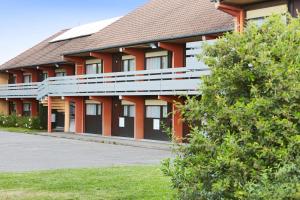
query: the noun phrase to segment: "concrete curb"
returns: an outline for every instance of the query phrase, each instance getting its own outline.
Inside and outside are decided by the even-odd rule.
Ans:
[[[171,151],[172,147],[172,143],[171,142],[167,142],[148,140],[140,140],[138,141],[131,138],[111,137],[107,137],[99,135],[89,134],[79,134],[69,133],[55,132],[51,133],[41,132],[35,132],[33,133],[29,133],[31,134],[43,136],[60,138],[76,140],[92,142],[108,144],[120,145],[136,147],[151,149],[156,149],[160,150]]]

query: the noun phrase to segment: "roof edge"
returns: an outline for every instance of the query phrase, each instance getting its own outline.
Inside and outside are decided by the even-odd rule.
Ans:
[[[205,32],[192,34],[176,36],[177,37],[172,37],[160,38],[153,40],[146,40],[139,42],[126,43],[124,44],[107,46],[99,48],[87,49],[79,51],[76,51],[66,52],[60,55],[62,55],[63,56],[89,52],[92,51],[96,51],[108,49],[120,47],[124,47],[129,46],[142,44],[146,43],[150,43],[158,41],[172,40],[177,39],[189,38],[190,37],[202,36],[210,34],[215,34],[225,32],[233,31],[235,29],[233,28],[229,28],[227,29],[222,29],[214,31]]]

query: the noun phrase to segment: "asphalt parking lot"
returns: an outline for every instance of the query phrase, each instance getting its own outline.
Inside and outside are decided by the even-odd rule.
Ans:
[[[126,146],[110,144],[106,144],[68,139],[26,134],[16,133],[0,132],[0,172],[10,172],[27,171],[56,169],[69,168],[79,168],[104,167],[126,165],[153,164],[159,164],[162,160],[171,156],[171,152],[166,150],[151,149],[138,147]]]

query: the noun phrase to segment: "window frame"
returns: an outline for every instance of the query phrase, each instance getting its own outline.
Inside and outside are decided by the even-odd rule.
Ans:
[[[146,70],[153,70],[164,69],[168,69],[169,67],[169,57],[168,55],[164,55],[162,56],[146,57],[145,60]],[[156,59],[158,58],[160,59],[159,64],[159,68],[157,69],[148,69],[148,62],[146,62],[150,59]],[[166,66],[164,66],[164,59],[163,61],[164,57],[166,60]]]
[[[99,74],[103,73],[103,62],[99,62],[101,63],[93,63],[85,64],[85,73],[88,74],[92,75],[93,74]],[[87,73],[87,68],[90,67],[94,67],[92,66],[96,65],[96,73]]]

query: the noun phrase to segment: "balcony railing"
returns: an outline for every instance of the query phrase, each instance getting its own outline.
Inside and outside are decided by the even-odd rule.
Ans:
[[[174,69],[152,70],[125,72],[109,73],[93,75],[67,76],[65,77],[52,77],[40,83],[23,84],[19,84],[0,86],[0,98],[35,98],[39,100],[47,96],[114,96],[137,95],[193,95],[198,93],[197,90],[201,82],[200,77],[204,75],[209,75],[210,73],[209,69],[189,68],[178,68]]]
[[[37,96],[38,89],[39,85],[39,83],[24,83],[22,84],[12,84],[0,85],[0,98],[36,98]]]

